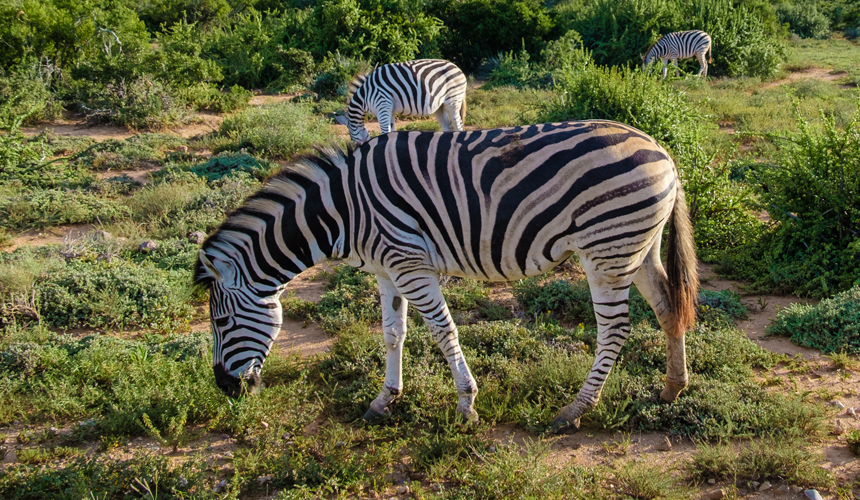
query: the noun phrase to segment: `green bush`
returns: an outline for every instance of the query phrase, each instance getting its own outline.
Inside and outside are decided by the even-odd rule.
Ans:
[[[117,200],[105,199],[83,190],[54,190],[37,190],[4,196],[0,194],[0,227],[17,230],[32,228],[41,228],[63,224],[93,223],[99,221],[104,223],[119,219],[127,215],[129,211]]]
[[[66,267],[59,271],[38,279],[35,285],[38,300],[42,307],[41,316],[46,323],[57,327],[72,328],[84,326],[96,328],[110,327],[122,329],[137,326],[146,326],[153,329],[165,331],[175,328],[185,318],[190,316],[191,308],[185,303],[187,293],[180,284],[183,278],[188,279],[187,272],[172,273],[148,266],[135,266],[122,259],[116,258],[110,260],[92,261],[77,259],[70,261]]]
[[[127,83],[123,80],[117,83],[108,83],[103,90],[93,94],[81,107],[90,123],[108,122],[120,126],[126,126],[136,129],[159,129],[182,122],[188,117],[188,109],[178,92],[163,82],[147,75],[132,79]]]
[[[768,334],[788,337],[793,342],[799,345],[820,350],[825,353],[841,352],[860,353],[860,285],[840,293],[815,305],[793,304],[779,312],[773,323],[765,329]]]
[[[748,176],[755,184],[762,205],[777,223],[761,241],[745,245],[727,254],[723,259],[719,271],[729,276],[752,281],[758,289],[797,293],[818,297],[823,297],[859,284],[860,279],[855,271],[860,263],[860,146],[860,113],[844,130],[836,127],[832,116],[822,116],[820,124],[811,124],[797,111],[798,133],[788,133],[780,161],[775,166],[759,165]]]
[[[799,4],[781,3],[777,5],[776,10],[780,22],[788,24],[792,32],[804,38],[808,38],[825,39],[830,37],[830,21],[825,15],[818,11],[816,5],[804,2]]]
[[[216,148],[216,152],[246,149],[268,159],[287,159],[298,153],[309,149],[314,145],[328,141],[330,137],[326,121],[313,113],[311,106],[306,104],[281,103],[249,108],[224,120],[221,125],[218,137],[224,142]]]
[[[373,68],[368,62],[343,56],[338,51],[327,57],[320,66],[321,70],[309,88],[316,93],[319,99],[340,99],[345,100],[348,93],[348,85],[356,75],[367,73]]]
[[[62,110],[61,104],[50,90],[53,73],[58,70],[52,66],[45,67],[41,62],[34,63],[24,72],[18,72],[7,75],[0,76],[0,130],[7,130],[13,127],[16,121],[20,124],[28,125],[41,121],[50,120],[58,117]]]
[[[191,173],[208,181],[214,181],[239,170],[254,175],[257,179],[261,180],[268,176],[279,168],[276,164],[259,160],[252,156],[241,153],[223,153],[218,155],[214,155],[204,163],[190,168]]]
[[[523,48],[531,54],[537,55],[544,46],[547,39],[551,39],[555,26],[554,20],[544,3],[538,0],[517,0],[513,1],[497,0],[433,0],[428,6],[428,12],[442,20],[447,29],[439,45],[443,57],[454,62],[466,71],[474,71],[487,58]]]

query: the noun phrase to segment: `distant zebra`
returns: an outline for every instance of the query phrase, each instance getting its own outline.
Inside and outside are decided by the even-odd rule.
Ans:
[[[385,65],[375,68],[368,74],[357,76],[350,84],[350,96],[347,103],[346,116],[336,115],[337,122],[347,126],[352,140],[359,144],[365,142],[370,138],[364,123],[365,113],[369,112],[377,115],[382,135],[394,130],[394,113],[400,113],[412,116],[435,116],[443,131],[463,131],[466,113],[465,97],[467,85],[466,77],[455,64],[443,60],[423,59]]]
[[[671,60],[675,67],[675,76],[679,75],[677,60],[696,56],[700,64],[700,69],[697,76],[707,76],[708,63],[712,62],[711,56],[712,39],[706,32],[696,30],[671,33],[660,37],[648,50],[645,55],[641,56],[643,63],[643,69],[647,68],[655,58],[659,58],[663,61],[662,75],[664,80],[667,75],[668,60]],[[711,52],[706,61],[705,54]]]
[[[274,176],[206,240],[199,252],[194,281],[209,286],[215,380],[225,393],[234,397],[261,384],[261,367],[283,323],[279,296],[290,279],[327,258],[339,258],[378,277],[387,368],[383,389],[364,416],[370,421],[386,413],[387,405],[402,392],[401,358],[406,332],[407,306],[410,302],[421,315],[448,362],[458,391],[458,412],[470,420],[478,419],[472,405],[478,389],[460,348],[458,334],[438,282],[437,273],[495,281],[515,280],[544,273],[576,252],[585,271],[592,294],[598,327],[596,357],[590,373],[574,402],[561,409],[553,425],[560,432],[576,431],[580,416],[597,403],[603,384],[631,330],[628,314],[628,288],[634,283],[655,311],[667,338],[667,380],[661,398],[672,402],[688,382],[683,335],[694,319],[698,283],[691,227],[679,177],[669,154],[646,134],[626,125],[608,121],[584,121],[466,132],[398,132],[380,136],[347,153],[332,149],[304,158]],[[660,260],[661,234],[669,226],[666,270]]]

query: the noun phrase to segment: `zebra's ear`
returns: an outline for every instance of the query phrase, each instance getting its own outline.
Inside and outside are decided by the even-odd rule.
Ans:
[[[348,122],[345,116],[343,115],[335,115],[335,121],[340,124],[346,126]]]
[[[213,262],[209,258],[201,248],[198,253],[199,260],[202,265],[211,277],[218,281],[222,281],[223,277]]]

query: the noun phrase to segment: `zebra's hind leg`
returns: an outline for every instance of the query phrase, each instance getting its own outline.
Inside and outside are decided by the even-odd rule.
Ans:
[[[387,277],[377,276],[377,281],[379,286],[382,311],[382,321],[384,341],[386,352],[386,374],[383,387],[377,398],[372,403],[363,418],[370,423],[390,413],[388,409],[389,403],[399,396],[403,390],[402,373],[402,350],[406,335],[406,320],[408,304],[391,281]]]
[[[453,127],[453,130],[460,131],[464,131],[465,129],[461,113],[461,107],[464,106],[464,101],[454,101],[449,99],[444,101],[443,107],[445,110],[448,118]]]
[[[452,373],[458,394],[457,412],[470,422],[476,422],[479,418],[472,405],[478,392],[477,384],[470,371],[459,344],[457,328],[451,316],[441,291],[435,270],[426,269],[421,271],[414,270],[403,273],[394,281],[398,289],[421,315],[446,359]]]
[[[640,292],[654,311],[662,328],[666,335],[667,345],[667,361],[666,384],[660,396],[664,402],[673,402],[688,383],[688,377],[685,354],[685,331],[676,332],[674,324],[674,314],[669,293],[669,281],[665,270],[660,260],[660,245],[658,240],[649,252],[641,267],[634,276],[634,282]]]
[[[696,56],[700,64],[700,69],[697,76],[707,76],[708,65],[706,57],[706,52],[696,52]]]
[[[445,108],[445,105],[443,104],[434,112],[434,116],[439,123],[442,131],[451,131],[451,123]]]
[[[592,297],[598,329],[597,346],[593,365],[587,378],[573,403],[562,408],[552,424],[556,433],[575,433],[579,428],[581,416],[597,405],[602,388],[618,356],[620,350],[630,334],[629,309],[628,303],[629,289],[632,279],[629,274],[623,274],[619,279],[601,275],[604,271],[597,271],[595,265],[589,265],[583,260],[585,266]]]

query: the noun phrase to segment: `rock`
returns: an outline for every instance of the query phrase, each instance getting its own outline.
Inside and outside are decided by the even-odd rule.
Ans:
[[[177,148],[177,152],[185,153],[188,151],[188,147],[184,145],[182,145]]]
[[[800,493],[803,489],[802,487],[794,485],[790,486],[789,485],[789,490],[793,493]]]
[[[770,482],[766,481],[765,482],[761,484],[761,485],[758,489],[758,491],[766,491],[771,489],[772,488],[772,484]]]
[[[657,450],[660,451],[669,451],[673,448],[671,442],[668,437],[664,436],[664,437],[660,444],[657,445]]]
[[[786,494],[787,494],[791,491],[788,485],[787,484],[783,484],[778,487],[775,490],[776,493],[781,495]]]
[[[488,452],[491,453],[495,453],[496,451],[496,446],[491,446],[488,448]]]
[[[155,241],[149,240],[143,242],[139,245],[139,249],[141,252],[148,253],[158,248],[158,244]]]
[[[233,454],[229,451],[228,451],[223,454],[223,458],[232,460],[234,458]]]
[[[213,490],[215,493],[219,493],[225,489],[228,483],[226,479],[222,479],[218,484],[217,483]]]
[[[341,441],[337,441],[335,445],[336,448],[341,448],[345,446],[346,446],[346,442]]]
[[[202,244],[206,238],[206,234],[201,231],[194,231],[187,236],[190,242],[198,244]]]
[[[442,490],[442,485],[437,483],[435,483],[430,486],[430,489],[435,492],[441,492]]]
[[[264,475],[256,478],[257,483],[262,486],[267,484],[271,482],[273,478],[272,477],[271,475]]]
[[[843,434],[845,431],[844,427],[843,427],[841,422],[837,418],[834,422],[832,433],[833,434],[838,436]]]
[[[822,496],[820,494],[817,490],[813,489],[808,489],[810,490],[805,490],[804,493],[806,497],[812,500],[823,500]]]
[[[59,430],[54,427],[52,426],[51,428],[50,426],[48,430],[50,434],[54,434],[54,435],[58,434]]]
[[[293,436],[291,433],[287,432],[282,435],[282,439],[287,440],[291,439]]]
[[[398,495],[404,495],[409,493],[409,487],[404,485],[400,485],[402,486],[398,486],[396,490]]]
[[[409,474],[410,479],[414,481],[419,481],[425,478],[425,474],[421,472],[413,472]]]
[[[832,404],[833,405],[840,409],[844,409],[845,407],[845,405],[841,402],[837,400],[838,401],[833,401]]]
[[[709,478],[707,482],[712,485],[716,483],[716,479],[712,478]]]
[[[758,488],[762,484],[756,481],[753,481],[749,483],[750,488],[754,491],[759,489]]]
[[[721,488],[719,488],[706,492],[701,498],[701,500],[718,500],[724,498],[726,495],[725,491]]]

